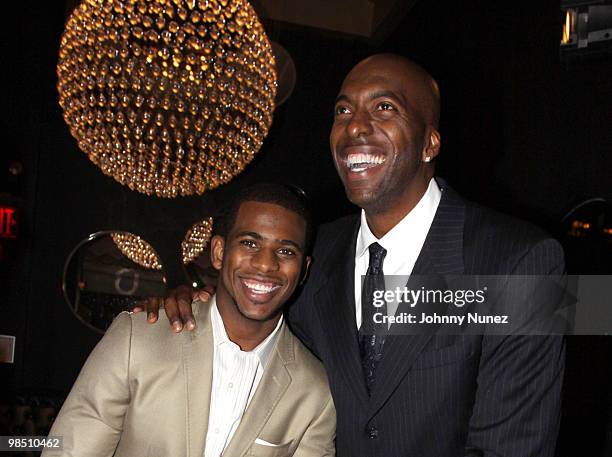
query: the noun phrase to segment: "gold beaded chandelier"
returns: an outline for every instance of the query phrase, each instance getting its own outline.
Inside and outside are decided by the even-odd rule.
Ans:
[[[182,260],[185,265],[192,262],[200,256],[208,244],[212,234],[212,228],[213,220],[211,216],[194,224],[187,233],[181,244],[182,252]]]
[[[167,197],[201,194],[229,181],[243,170],[259,150],[272,122],[276,84],[275,60],[270,43],[258,18],[247,0],[84,0],[73,12],[67,22],[61,41],[59,61],[57,66],[59,99],[65,119],[80,148],[106,174],[132,189],[148,195]]]
[[[151,245],[138,236],[124,232],[113,232],[111,235],[112,240],[123,255],[133,262],[147,269],[162,270],[162,265],[157,254]]]

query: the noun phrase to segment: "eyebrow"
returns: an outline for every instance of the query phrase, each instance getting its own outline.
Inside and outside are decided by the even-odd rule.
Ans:
[[[399,95],[392,91],[386,90],[379,90],[368,95],[368,99],[371,101],[380,98],[390,98],[395,100],[400,103],[406,104],[406,101],[403,96]],[[341,101],[350,102],[349,96],[341,94],[335,99],[335,105]]]
[[[263,238],[259,233],[250,231],[244,231],[237,234],[236,237],[241,237],[246,236],[259,240],[264,240],[264,236]],[[289,240],[281,239],[276,241],[284,245],[288,245],[292,246],[301,251],[304,249],[296,242],[292,240]]]
[[[349,100],[347,96],[342,94],[336,97],[335,104],[339,103],[340,101],[344,101],[348,102]]]

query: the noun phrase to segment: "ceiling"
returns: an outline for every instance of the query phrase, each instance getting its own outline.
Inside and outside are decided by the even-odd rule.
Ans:
[[[407,12],[418,0],[249,0],[261,17],[273,21],[340,33],[348,35],[370,39],[381,40],[391,33]],[[65,0],[66,13],[71,12],[80,0]]]
[[[368,38],[381,39],[393,30],[399,21],[418,0],[251,0],[252,4],[262,18],[270,19],[276,21]]]

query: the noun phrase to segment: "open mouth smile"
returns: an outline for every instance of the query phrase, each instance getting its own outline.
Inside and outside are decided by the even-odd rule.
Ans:
[[[364,153],[354,153],[348,155],[344,161],[346,165],[350,172],[355,173],[359,173],[364,171],[378,166],[384,163],[386,159],[383,155]]]
[[[275,283],[270,281],[264,281],[253,279],[240,278],[240,280],[248,295],[261,299],[271,297],[277,290],[281,288],[281,285]]]

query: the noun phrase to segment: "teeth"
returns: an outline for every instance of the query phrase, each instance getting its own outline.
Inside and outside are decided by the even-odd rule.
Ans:
[[[243,281],[243,282],[247,288],[257,293],[268,293],[278,288],[280,286],[265,284],[257,281],[247,280]]]
[[[346,161],[349,165],[358,164],[380,164],[384,162],[384,157],[375,155],[361,153],[359,154],[352,154],[348,156]]]
[[[382,164],[385,160],[384,156],[368,154],[361,153],[359,154],[352,154],[347,157],[346,162],[347,166],[353,171],[361,171],[376,165]]]

